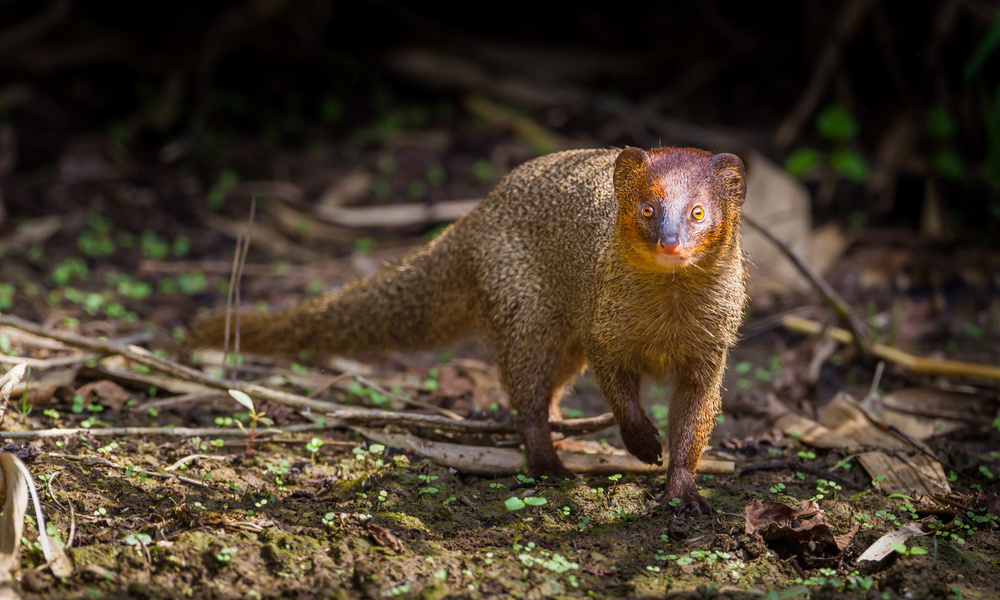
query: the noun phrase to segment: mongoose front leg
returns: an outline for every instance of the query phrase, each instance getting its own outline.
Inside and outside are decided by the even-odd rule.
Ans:
[[[628,451],[644,462],[652,464],[662,464],[662,447],[658,437],[658,431],[646,415],[639,401],[640,374],[623,368],[597,363],[592,365],[593,373],[614,413],[619,425],[621,435]]]
[[[681,501],[676,510],[690,510],[697,513],[710,514],[711,510],[709,503],[699,494],[695,479],[695,474],[700,458],[713,430],[717,413],[721,410],[720,388],[725,362],[725,353],[712,357],[702,357],[685,363],[677,369],[675,391],[669,406],[668,424],[669,446],[670,452],[666,488],[659,498],[664,504],[664,509],[675,497]]]

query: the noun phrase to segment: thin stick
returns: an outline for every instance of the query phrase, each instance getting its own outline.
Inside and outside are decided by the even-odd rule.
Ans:
[[[100,466],[124,470],[128,468],[124,465],[117,464],[101,457],[96,457],[73,455],[61,453],[46,453],[47,457],[62,458],[66,460],[81,462],[89,466]],[[150,477],[169,480],[175,480],[196,487],[210,489],[216,491],[224,491],[218,488],[190,478],[176,475],[169,473],[164,473],[142,469],[133,468],[133,472],[145,474]]]
[[[327,413],[327,416],[345,422],[370,426],[396,425],[409,429],[413,428],[438,429],[451,432],[488,434],[512,433],[516,431],[514,423],[488,420],[473,420],[467,419],[460,421],[434,415],[352,409],[345,409]],[[610,412],[595,417],[576,419],[568,419],[550,422],[552,429],[557,432],[579,434],[601,430],[615,424],[614,416]]]
[[[223,352],[222,371],[223,377],[227,377],[227,358],[229,354],[229,345],[234,297],[236,286],[235,282],[241,247],[243,240],[242,235],[237,237],[230,275],[229,287],[227,291]]]
[[[243,273],[243,269],[247,259],[247,254],[251,239],[252,229],[256,207],[256,196],[251,199],[251,207],[247,225],[247,230],[243,240],[242,253],[238,247],[236,252],[240,253],[239,259],[236,266],[237,271],[235,277],[235,303],[237,310],[235,316],[234,333],[235,333],[234,356],[234,362],[231,378],[236,379],[238,375],[240,350],[240,315],[239,308],[241,304],[241,296],[240,291]]]
[[[871,346],[871,354],[875,357],[903,367],[914,373],[934,376],[975,378],[1000,382],[1000,367],[959,361],[938,359],[916,356],[899,349],[876,343]],[[790,330],[810,335],[818,335],[825,327],[819,322],[793,315],[786,315],[782,321],[783,326]],[[853,334],[845,329],[831,327],[826,330],[830,336],[841,344],[849,344],[854,341]]]
[[[871,344],[866,333],[864,325],[856,320],[846,301],[821,277],[814,271],[807,262],[794,251],[786,241],[777,237],[768,230],[747,215],[743,215],[741,219],[760,233],[782,251],[785,255],[807,279],[822,296],[826,302],[835,312],[841,321],[845,323],[851,331],[852,337],[851,341],[864,358],[872,355]]]
[[[465,418],[450,410],[424,402],[403,396],[384,389],[382,386],[358,374],[351,373],[350,376],[361,384],[373,389],[377,392],[409,405],[436,412],[447,418],[458,421],[466,420]]]
[[[97,438],[104,437],[113,437],[146,436],[159,435],[171,437],[209,437],[213,438],[234,437],[246,437],[247,433],[243,430],[236,428],[137,427],[123,427],[119,428],[59,428],[23,431],[8,431],[0,432],[0,438],[16,440],[27,440],[56,438],[84,434]],[[272,435],[322,430],[330,428],[330,424],[324,426],[316,424],[309,424],[280,429],[270,428],[256,432],[256,436],[267,435]]]
[[[322,414],[345,407],[338,403],[316,400],[250,383],[234,380],[213,378],[197,370],[167,359],[155,356],[139,348],[89,338],[66,332],[49,329],[35,323],[10,315],[0,315],[0,324],[59,341],[69,345],[94,351],[120,355],[131,360],[162,372],[174,378],[195,382],[211,388],[224,390],[237,389],[249,395],[295,408],[318,411]]]

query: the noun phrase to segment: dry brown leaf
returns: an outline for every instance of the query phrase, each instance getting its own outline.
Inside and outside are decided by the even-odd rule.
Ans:
[[[364,530],[373,538],[377,545],[390,549],[401,554],[404,550],[403,546],[399,539],[394,536],[391,532],[382,527],[377,525],[370,521],[366,521],[363,526]]]
[[[872,478],[876,489],[888,494],[892,494],[945,496],[952,491],[940,463],[924,454],[907,455],[900,453],[889,454],[882,452],[869,452],[857,456],[858,462]]]
[[[914,439],[925,440],[933,436],[942,435],[957,430],[969,422],[981,422],[982,416],[988,414],[996,402],[986,396],[974,391],[953,390],[930,387],[914,387],[894,391],[879,399],[878,407],[871,407],[866,403],[863,407],[888,424],[893,425]]]
[[[836,535],[824,519],[823,512],[816,503],[810,500],[802,500],[796,508],[779,502],[769,501],[765,503],[758,499],[745,506],[745,529],[748,534],[757,534],[767,541],[782,540],[805,544],[817,542],[825,544],[831,544],[840,552],[846,549],[859,529],[856,526],[846,534]]]
[[[76,393],[82,397],[85,401],[90,402],[92,397],[95,396],[100,400],[100,404],[114,411],[120,411],[131,396],[124,388],[113,382],[105,379],[89,383],[77,388]]]
[[[840,391],[829,403],[819,410],[817,422],[834,432],[869,446],[892,451],[912,451],[912,446],[898,436],[886,430],[885,424],[873,421],[870,415],[862,410],[858,402],[850,395]]]
[[[769,394],[766,399],[765,411],[775,428],[787,435],[794,436],[805,444],[817,448],[853,450],[858,450],[863,446],[857,441],[833,431],[814,421],[793,412],[779,402],[773,394]]]

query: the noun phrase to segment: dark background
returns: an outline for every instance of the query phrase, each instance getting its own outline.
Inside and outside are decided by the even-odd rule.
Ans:
[[[458,9],[388,2],[348,3],[313,1],[87,3],[0,2],[0,191],[7,215],[1,231],[14,232],[26,217],[85,214],[45,242],[56,253],[64,235],[68,254],[88,215],[96,211],[127,231],[189,235],[196,248],[221,257],[231,251],[231,240],[205,234],[204,219],[214,213],[245,219],[249,203],[239,184],[249,181],[290,181],[300,188],[305,207],[350,169],[367,169],[383,182],[349,200],[360,205],[482,197],[505,169],[554,147],[469,107],[477,98],[547,130],[568,146],[687,144],[742,153],[754,148],[780,165],[811,151],[820,163],[800,174],[813,194],[814,222],[914,231],[936,249],[965,245],[995,249],[1000,212],[1000,67],[996,3],[973,0],[937,2],[680,2],[659,4],[508,3],[468,5]],[[321,250],[341,254],[353,248],[350,234],[316,243]],[[824,133],[816,125],[830,106],[843,118]],[[423,179],[430,168],[444,168],[445,182],[428,186]],[[799,113],[793,135],[780,139],[783,122]],[[945,223],[944,229],[925,226],[929,213]],[[848,158],[846,166],[830,162],[837,151]],[[378,239],[401,232],[368,231]],[[6,250],[16,256],[29,248],[13,246]],[[493,171],[475,170],[488,160]]]

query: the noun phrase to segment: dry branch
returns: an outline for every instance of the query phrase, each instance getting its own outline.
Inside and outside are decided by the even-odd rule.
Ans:
[[[378,426],[393,425],[409,429],[424,428],[452,432],[489,434],[514,433],[516,430],[513,422],[500,422],[489,420],[474,420],[466,419],[459,421],[440,416],[401,412],[375,411],[360,409],[346,409],[327,413],[328,416],[337,420],[359,425]],[[569,434],[581,434],[600,430],[615,424],[614,416],[609,412],[595,417],[555,421],[551,423],[553,431]]]
[[[871,345],[871,354],[878,358],[901,366],[916,374],[951,377],[964,377],[1000,381],[1000,367],[996,366],[915,356],[902,350],[881,344],[876,343]],[[817,335],[824,331],[824,326],[819,322],[793,315],[786,315],[782,320],[782,325],[790,330],[810,335]],[[850,344],[854,342],[854,335],[847,330],[835,327],[828,327],[825,332],[841,344]]]
[[[236,428],[145,427],[121,427],[119,428],[58,428],[37,430],[0,432],[0,438],[16,440],[27,440],[57,438],[83,434],[97,438],[106,437],[149,436],[156,435],[185,438],[196,437],[224,438],[229,437],[247,437],[246,431]],[[331,425],[305,424],[280,428],[270,428],[257,431],[255,437],[297,433],[329,429]],[[265,441],[258,439],[254,441]]]
[[[786,241],[776,237],[767,229],[748,216],[744,215],[740,219],[758,231],[784,253],[800,272],[822,296],[828,305],[835,311],[837,315],[851,330],[852,337],[851,341],[862,355],[867,357],[872,355],[870,343],[866,334],[864,325],[857,321],[846,302],[825,280],[814,271],[807,262],[794,251]]]
[[[197,370],[166,359],[154,356],[140,348],[89,338],[66,332],[49,329],[21,318],[9,315],[0,315],[0,324],[22,330],[37,335],[54,339],[69,345],[107,354],[117,354],[179,379],[196,382],[210,388],[226,390],[236,389],[255,397],[299,409],[319,411],[324,413],[343,407],[338,403],[318,401],[298,395],[271,389],[266,387],[241,381],[213,378]]]

